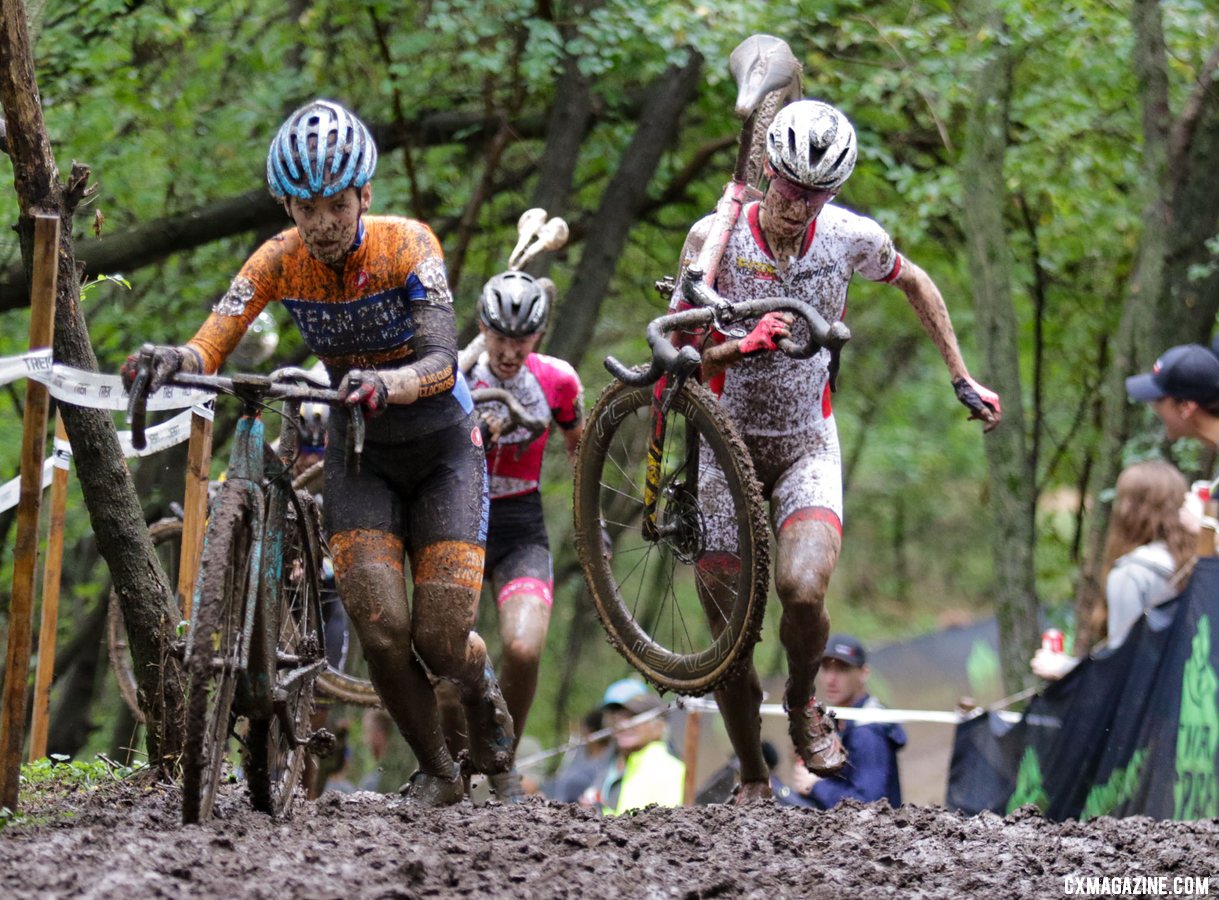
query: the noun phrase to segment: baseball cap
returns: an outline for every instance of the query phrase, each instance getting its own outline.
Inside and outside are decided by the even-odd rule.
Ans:
[[[862,667],[866,662],[866,653],[862,644],[857,638],[847,635],[835,635],[830,638],[823,654],[823,658],[834,659],[855,667]]]
[[[621,707],[632,713],[637,714],[658,708],[663,705],[659,697],[651,693],[645,684],[638,679],[626,678],[612,683],[606,690],[602,700],[602,709],[615,706]]]
[[[1150,402],[1166,397],[1205,403],[1209,403],[1219,399],[1219,358],[1207,348],[1198,344],[1187,344],[1173,347],[1166,351],[1157,359],[1150,372],[1128,377],[1126,381],[1126,389],[1129,397],[1137,401]]]

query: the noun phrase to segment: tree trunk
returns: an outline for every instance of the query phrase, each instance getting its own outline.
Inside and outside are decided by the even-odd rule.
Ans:
[[[182,742],[180,664],[168,653],[178,617],[172,607],[173,594],[156,557],[109,412],[65,405],[62,411],[85,501],[101,554],[108,564],[122,603],[146,717],[154,724],[148,731],[149,761],[159,765],[176,756]],[[66,190],[60,182],[38,100],[24,10],[19,0],[0,0],[0,99],[9,129],[9,147],[21,211],[17,227],[23,260],[28,268],[32,253],[34,211],[45,210],[58,214],[65,224],[61,232],[54,351],[56,361],[93,372],[98,369],[79,302],[79,286],[70,223],[76,207],[86,193],[88,169],[76,165]]]
[[[696,94],[702,59],[696,51],[692,50],[684,67],[672,66],[652,84],[639,118],[637,130],[603,196],[594,220],[590,223],[583,251],[573,282],[552,326],[547,352],[578,366],[592,338],[600,308],[632,224],[646,199],[647,187],[663,153],[678,132],[677,119]]]
[[[965,11],[972,31],[991,34],[989,45],[979,48],[983,63],[977,74],[961,164],[968,256],[975,296],[976,330],[985,361],[985,380],[1002,396],[1005,421],[985,439],[989,476],[992,523],[991,536],[995,570],[995,605],[1000,634],[1000,659],[1005,690],[1013,694],[1031,679],[1028,662],[1035,648],[1039,630],[1034,563],[1035,472],[1027,447],[1018,351],[1018,330],[1011,298],[1011,264],[1003,213],[1007,200],[1004,189],[1003,164],[1006,149],[1012,66],[1002,11],[981,0]]]

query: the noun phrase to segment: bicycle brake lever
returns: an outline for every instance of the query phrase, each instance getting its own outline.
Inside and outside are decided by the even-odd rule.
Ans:
[[[155,345],[146,342],[138,352],[137,373],[129,391],[127,414],[127,421],[131,426],[131,440],[133,448],[137,450],[143,450],[147,447],[146,430],[148,388],[152,375],[152,367],[155,350]]]
[[[365,438],[365,420],[362,407],[358,405],[350,408],[349,413],[351,426],[348,430],[348,450],[347,459],[354,472],[358,473],[360,468],[360,459],[363,451]]]

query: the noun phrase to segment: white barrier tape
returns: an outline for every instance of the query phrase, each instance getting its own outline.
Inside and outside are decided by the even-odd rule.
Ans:
[[[0,357],[0,385],[4,385],[21,378],[28,377],[31,373],[39,371],[49,371],[52,365],[50,348],[43,349],[12,357]]]
[[[147,429],[145,433],[147,444],[144,450],[136,451],[132,444],[130,431],[119,431],[118,436],[124,457],[128,458],[148,456],[184,441],[190,437],[192,415],[198,415],[210,419],[214,413],[210,407],[201,405],[182,412],[169,420]],[[43,463],[43,489],[50,485],[50,474],[53,468],[70,469],[73,454],[70,443],[57,437],[53,445],[53,454]],[[0,513],[19,503],[20,487],[20,475],[0,488]]]
[[[919,722],[956,725],[988,710],[980,708],[968,712],[906,709],[839,707],[826,707],[838,719],[863,723],[898,723]],[[715,701],[701,698],[684,698],[676,702],[676,707],[692,711],[719,713],[719,708]],[[781,716],[786,717],[787,713],[780,704],[761,704],[760,711],[762,715]],[[1022,714],[1004,710],[993,713],[1005,721],[1018,721]]]
[[[680,698],[672,703],[637,715],[613,728],[604,728],[585,737],[575,738],[553,749],[545,750],[517,759],[514,763],[518,769],[534,768],[546,760],[590,743],[612,736],[615,732],[627,729],[672,711],[720,713],[716,701],[699,698]],[[968,712],[877,708],[827,707],[840,719],[866,723],[924,722],[957,725],[988,711],[984,708],[976,708]],[[786,717],[787,713],[780,704],[762,704],[760,714]],[[1023,714],[1004,710],[990,711],[1006,722],[1018,722]]]
[[[129,398],[119,376],[90,372],[56,364],[49,373],[33,372],[27,376],[46,385],[52,396],[63,402],[79,406],[122,411],[126,411]],[[165,386],[147,397],[147,410],[152,411],[184,409],[211,399],[215,392],[196,388]]]
[[[15,506],[19,503],[20,495],[20,475],[0,487],[0,513]],[[50,485],[54,467],[55,458],[51,457],[44,461],[42,473],[42,488],[44,489]]]
[[[51,348],[46,348],[17,356],[0,358],[0,386],[25,376],[45,385],[53,397],[62,402],[85,407],[125,411],[128,403],[128,396],[119,376],[86,371],[51,362]],[[148,397],[147,409],[151,411],[183,409],[202,403],[214,396],[214,391],[166,385]]]

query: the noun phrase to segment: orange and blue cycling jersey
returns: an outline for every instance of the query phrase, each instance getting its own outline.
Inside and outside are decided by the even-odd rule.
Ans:
[[[297,325],[307,345],[326,366],[335,385],[349,369],[392,369],[411,364],[420,373],[420,400],[408,406],[392,406],[385,415],[369,422],[368,440],[388,442],[427,433],[461,420],[472,408],[467,386],[457,375],[454,313],[440,245],[426,224],[400,217],[364,216],[355,243],[340,272],[312,256],[295,227],[266,241],[247,261],[188,346],[200,355],[205,371],[214,372],[237,345],[256,316],[272,302],[281,303]]]

